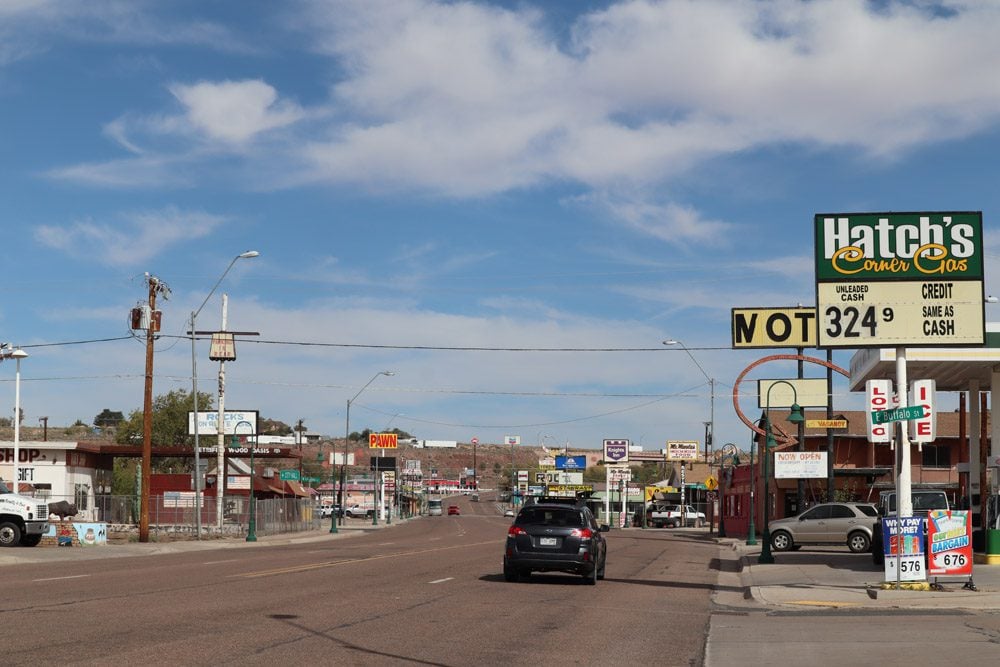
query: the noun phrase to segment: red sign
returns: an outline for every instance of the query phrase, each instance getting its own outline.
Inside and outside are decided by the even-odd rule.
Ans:
[[[967,511],[934,510],[928,514],[928,575],[943,575],[972,576],[973,555],[971,540],[971,512]]]
[[[398,433],[369,433],[369,448],[388,449],[398,449]]]

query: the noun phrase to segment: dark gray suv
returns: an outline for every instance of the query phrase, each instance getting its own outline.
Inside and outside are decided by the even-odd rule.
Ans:
[[[606,541],[602,533],[608,530],[608,525],[598,525],[594,515],[585,505],[543,501],[525,506],[518,514],[508,531],[503,562],[504,580],[511,582],[527,576],[533,571],[574,573],[585,577],[588,584],[596,584],[597,579],[603,579],[606,565]]]

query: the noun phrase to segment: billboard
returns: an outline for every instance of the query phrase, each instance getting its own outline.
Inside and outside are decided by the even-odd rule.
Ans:
[[[224,435],[257,435],[258,411],[238,411],[224,410]],[[198,428],[199,435],[217,435],[218,411],[206,412],[199,411]],[[194,435],[194,411],[188,411],[188,435]]]
[[[580,455],[578,456],[555,456],[555,467],[560,470],[581,470],[586,468],[586,455]]]

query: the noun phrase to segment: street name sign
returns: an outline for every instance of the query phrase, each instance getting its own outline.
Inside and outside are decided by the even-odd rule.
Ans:
[[[903,421],[916,419],[920,419],[924,417],[924,408],[921,404],[917,406],[912,406],[872,412],[872,423],[879,424],[895,421]]]

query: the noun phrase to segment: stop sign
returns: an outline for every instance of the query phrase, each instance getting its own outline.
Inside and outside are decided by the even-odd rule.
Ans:
[[[474,437],[471,439],[471,443],[475,445],[478,444],[478,439],[477,437]]]

